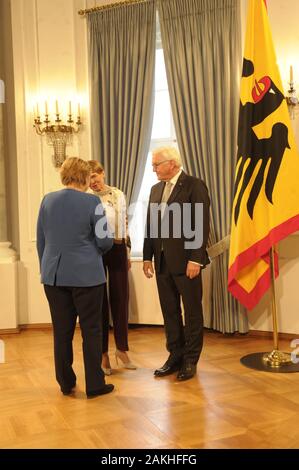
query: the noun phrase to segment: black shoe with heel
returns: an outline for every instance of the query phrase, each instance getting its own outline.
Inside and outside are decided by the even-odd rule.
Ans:
[[[196,373],[196,364],[194,364],[188,361],[184,361],[183,365],[182,366],[177,375],[177,380],[180,381],[184,381],[193,378]]]
[[[181,367],[181,359],[174,359],[170,357],[168,359],[163,366],[159,368],[154,371],[154,376],[158,377],[162,377],[173,374],[173,373],[178,371]]]
[[[61,388],[61,391],[63,395],[70,395],[75,391],[76,385],[75,383],[72,387],[68,388]]]
[[[113,391],[114,387],[114,385],[112,384],[105,384],[102,388],[92,391],[86,392],[87,397],[90,398],[94,398],[94,397],[102,395],[107,394]]]

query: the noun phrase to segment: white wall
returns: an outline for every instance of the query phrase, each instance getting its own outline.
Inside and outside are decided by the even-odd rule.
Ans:
[[[15,189],[18,193],[19,209],[20,260],[19,265],[19,324],[51,322],[47,305],[39,279],[39,272],[35,244],[36,218],[41,199],[45,193],[60,188],[59,176],[51,161],[52,149],[33,130],[33,106],[38,98],[42,102],[46,98],[54,102],[58,97],[61,107],[66,111],[69,97],[78,95],[85,100],[82,117],[85,127],[72,147],[67,147],[67,154],[89,158],[90,148],[88,108],[86,22],[78,16],[77,10],[85,6],[85,1],[62,0],[11,0],[14,74],[15,78],[15,96],[17,172],[14,185]]]
[[[15,116],[13,104],[14,100],[14,84],[12,66],[12,43],[11,26],[10,3],[6,0],[0,3],[0,78],[4,81],[5,93],[5,99],[3,104],[0,104],[1,135],[0,150],[0,207],[1,205],[0,223],[0,328],[15,331],[18,325],[18,290],[17,253],[11,247],[19,249],[18,202],[18,198],[16,192],[16,170],[17,158],[15,150]]]
[[[4,152],[4,135],[3,116],[3,112],[2,110],[3,104],[0,103],[0,222],[0,241],[4,241],[7,240],[6,204],[5,180]]]
[[[299,90],[299,43],[298,26],[299,2],[295,0],[291,0],[287,2],[280,0],[268,0],[268,11],[272,34],[278,62],[285,92],[287,95],[289,76],[289,71],[290,65],[293,65],[295,86]],[[275,284],[278,316],[278,327],[280,332],[289,333],[299,333],[299,291],[298,287],[299,271],[299,232],[290,236],[279,244],[280,271],[280,275]],[[272,331],[272,317],[270,303],[270,296],[268,292],[256,308],[248,313],[250,329],[257,330]],[[242,0],[242,20],[243,40],[244,42],[248,0]],[[299,106],[295,118],[292,122],[297,144],[299,147]]]
[[[88,109],[88,81],[86,27],[86,20],[78,16],[77,11],[88,6],[94,6],[94,0],[11,0],[15,86],[16,142],[17,172],[14,176],[14,188],[17,193],[20,243],[19,248],[20,259],[19,266],[19,324],[50,323],[48,308],[39,279],[37,257],[35,247],[35,227],[38,208],[43,194],[60,187],[58,175],[51,162],[51,148],[36,135],[32,126],[33,122],[32,108],[37,96],[54,100],[58,97],[67,107],[68,95],[72,94],[81,96],[85,103],[83,115],[85,127],[73,147],[67,147],[68,156],[77,155],[88,159],[90,154],[90,132]],[[283,259],[280,279],[277,283],[277,295],[281,306],[280,323],[280,331],[299,333],[299,320],[296,307],[299,303],[299,289],[296,288],[299,275],[298,250],[298,237],[293,237],[282,245]],[[292,48],[299,51],[299,39],[296,19],[299,15],[299,3],[295,0],[291,0],[287,3],[283,0],[269,0],[269,13],[277,52],[286,68],[286,78],[288,73],[287,52]],[[132,267],[131,280],[131,318],[134,322],[162,324],[162,318],[155,283],[144,278],[141,262],[135,262]],[[272,328],[265,298],[257,309],[250,313],[250,324],[253,329],[268,330]],[[295,55],[292,61],[299,85],[299,57],[295,63]],[[299,123],[297,119],[294,123],[299,143]],[[246,1],[241,0],[244,20]]]

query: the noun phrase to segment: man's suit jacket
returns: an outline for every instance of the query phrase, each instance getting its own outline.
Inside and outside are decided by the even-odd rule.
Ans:
[[[71,189],[66,189],[50,193],[43,198],[39,213],[37,227],[37,247],[40,264],[41,278],[42,283],[53,286],[88,287],[99,285],[106,281],[101,255],[110,249],[113,244],[113,239],[107,232],[99,238],[95,235],[95,227],[98,222],[107,230],[107,223],[102,206],[98,197],[79,191]],[[102,215],[96,215],[96,207],[97,211]]]
[[[176,238],[173,228],[173,221],[172,212],[170,212],[169,221],[169,237],[166,239],[161,231],[167,210],[166,209],[163,218],[158,220],[158,227],[155,226],[156,220],[151,204],[160,204],[165,185],[165,182],[160,182],[152,187],[149,202],[145,238],[144,242],[143,257],[144,261],[150,260],[154,257],[156,273],[160,273],[160,266],[162,247],[169,272],[173,274],[185,274],[188,261],[194,261],[204,266],[208,264],[209,260],[206,249],[209,233],[209,211],[210,201],[207,188],[204,182],[199,179],[182,172],[167,202],[167,207],[173,203],[177,203],[177,207],[183,208],[183,204],[189,203],[191,208],[191,226],[192,230],[197,230],[202,229],[203,233],[203,242],[201,248],[190,249],[186,249],[185,243],[191,240],[184,235],[183,222],[183,215],[181,223],[181,234],[180,238]],[[195,203],[203,203],[203,218],[201,227],[195,227],[196,218],[195,215]],[[159,237],[151,236],[155,230]]]

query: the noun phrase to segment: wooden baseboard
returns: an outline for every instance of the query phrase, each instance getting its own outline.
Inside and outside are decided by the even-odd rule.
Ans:
[[[253,337],[260,337],[272,339],[273,337],[273,332],[269,331],[251,330],[247,333],[248,336]],[[284,340],[292,340],[298,338],[299,338],[299,333],[279,333],[279,339]]]
[[[33,324],[23,324],[19,325],[20,330],[38,330],[43,329],[45,330],[52,329],[52,323],[35,323]]]
[[[38,323],[34,324],[25,324],[19,325],[19,327],[20,331],[29,330],[52,330],[53,328],[53,327],[52,323]],[[76,326],[77,329],[79,327],[79,323],[77,323]]]
[[[20,331],[31,330],[52,330],[53,328],[53,327],[52,323],[37,323],[33,324],[25,324],[19,325],[19,327]],[[75,328],[79,328],[79,323],[77,323]]]
[[[22,331],[31,330],[52,330],[52,323],[37,323],[33,324],[24,324],[20,325],[16,328],[8,329],[0,329],[0,335],[18,334]],[[267,338],[272,339],[274,334],[270,331],[253,330],[249,330],[249,332],[244,334],[236,333],[229,334],[229,336],[245,336]],[[279,339],[284,340],[291,340],[299,338],[299,333],[279,333]],[[164,325],[155,325],[133,324],[128,324],[132,329],[153,327],[154,328],[160,327]],[[207,332],[222,335],[222,333],[217,331],[208,329]],[[79,324],[77,322],[76,328],[79,328]]]
[[[16,327],[18,328],[2,329],[0,329],[0,335],[6,335],[15,334],[19,334],[20,332],[20,327]]]

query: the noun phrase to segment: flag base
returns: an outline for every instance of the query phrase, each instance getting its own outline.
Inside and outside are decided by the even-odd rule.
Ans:
[[[262,371],[271,372],[286,373],[295,372],[299,372],[299,363],[292,362],[290,354],[282,352],[274,349],[271,353],[267,352],[255,353],[247,355],[241,358],[240,361],[243,365],[249,368]]]
[[[263,357],[263,361],[268,365],[271,367],[282,367],[289,364],[292,364],[291,356],[289,353],[285,353],[275,349],[270,353],[266,353]]]

